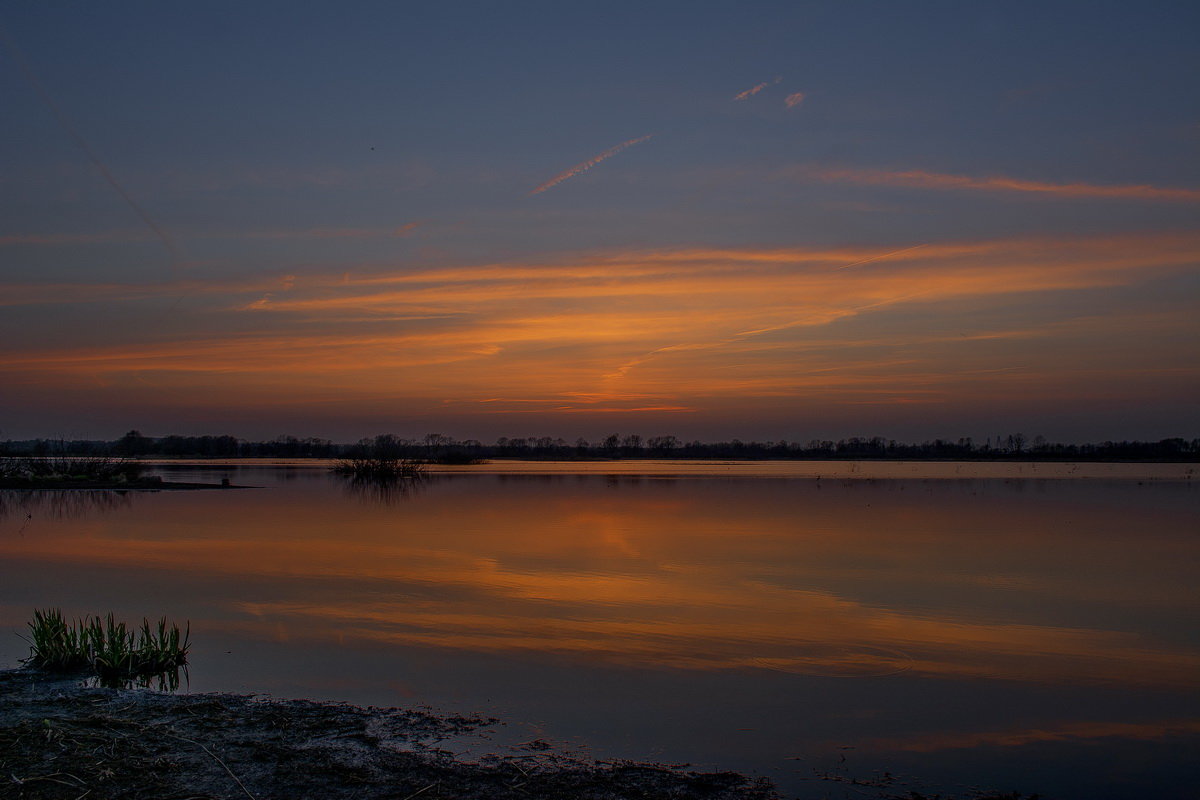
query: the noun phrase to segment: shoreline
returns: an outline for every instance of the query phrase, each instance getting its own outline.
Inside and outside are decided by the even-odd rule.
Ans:
[[[470,762],[440,748],[438,743],[504,723],[491,718],[441,715],[422,709],[380,708],[304,700],[284,700],[223,693],[169,694],[140,689],[107,689],[86,687],[80,678],[22,668],[0,671],[0,779],[15,800],[75,798],[231,798],[320,797],[335,800],[352,797],[465,799],[470,798],[579,798],[583,800],[616,800],[620,798],[705,798],[709,800],[776,800],[780,797],[770,782],[733,772],[694,772],[681,765],[621,761],[601,762],[565,755],[541,740],[528,741],[505,754],[486,755]]]
[[[456,475],[554,476],[577,475],[622,476],[657,478],[726,477],[849,480],[1106,480],[1190,483],[1200,481],[1200,466],[1193,462],[1164,462],[1086,461],[1072,462],[1022,461],[843,460],[750,460],[676,459],[565,460],[490,459],[481,464],[463,465],[427,464],[426,469],[429,476]],[[166,472],[196,468],[235,471],[240,469],[269,468],[305,470],[328,469],[337,460],[255,458],[218,460],[153,458],[140,462],[147,468]]]
[[[184,482],[170,482],[155,478],[141,479],[133,481],[79,480],[60,479],[15,479],[0,480],[0,490],[11,491],[177,491],[235,489],[257,488],[239,485]]]

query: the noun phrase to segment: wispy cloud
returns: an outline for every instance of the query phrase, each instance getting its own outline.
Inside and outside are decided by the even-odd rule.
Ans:
[[[756,85],[746,90],[744,90],[736,94],[733,99],[736,101],[744,100],[758,93],[767,87],[770,83],[764,82]]]
[[[764,81],[750,88],[737,93],[732,99],[738,101],[745,100],[759,93],[769,86],[781,83],[782,77],[778,76],[772,81]]]
[[[644,136],[626,141],[568,169],[530,191],[529,196],[541,193],[572,177],[588,170],[607,159],[627,148],[652,138],[653,134],[649,134]]]
[[[806,96],[804,92],[795,92],[787,96],[784,101],[787,108],[792,108],[801,104]]]
[[[567,254],[544,263],[510,263],[377,273],[355,277],[338,272],[249,276],[243,279],[186,284],[198,304],[187,331],[125,342],[100,336],[65,347],[29,347],[0,355],[9,385],[73,385],[93,378],[128,387],[145,374],[183,394],[202,384],[247,404],[314,398],[354,402],[419,395],[470,401],[503,396],[529,402],[492,405],[491,413],[518,413],[523,405],[554,415],[634,411],[684,413],[753,396],[782,398],[834,393],[843,403],[931,402],[974,385],[1027,391],[1033,364],[1078,378],[1085,363],[1054,364],[1054,349],[1036,344],[1068,334],[1060,328],[1017,335],[1005,327],[961,318],[962,309],[1019,304],[1028,330],[1026,299],[1047,292],[1102,292],[1193,270],[1200,234],[1072,239],[1036,238],[837,248],[704,248]],[[1189,323],[1158,309],[1158,325],[1139,334],[1160,342],[1158,364],[1109,353],[1104,381],[1135,368],[1150,382],[1196,380],[1198,369],[1163,373],[1164,366],[1184,364]],[[6,303],[83,304],[176,295],[185,285],[176,281],[155,287],[92,284],[0,287]],[[919,325],[881,330],[870,320],[920,303]],[[1094,342],[1119,341],[1126,330],[1106,315],[1081,335]],[[1057,378],[1040,375],[1042,393]]]
[[[278,239],[282,240],[301,239],[353,239],[386,237],[392,235],[400,235],[397,230],[384,228],[340,227],[318,227],[303,229],[277,229],[208,234],[202,238]]]
[[[426,223],[410,222],[396,227],[329,227],[234,230],[205,230],[184,232],[184,238],[210,240],[307,240],[365,239],[409,236]],[[155,237],[151,234],[134,231],[120,230],[90,233],[37,233],[0,235],[0,246],[39,245],[55,246],[89,244],[126,244],[153,241]]]
[[[110,231],[91,233],[57,233],[0,235],[0,246],[11,245],[63,245],[142,242],[151,241],[155,238],[152,234],[127,231]]]
[[[847,264],[840,265],[837,269],[847,269],[871,263],[903,254],[928,246],[927,243],[917,245],[886,253],[866,257]]]
[[[1107,185],[1078,182],[1070,183],[1056,183],[1036,181],[1001,176],[979,177],[930,172],[921,170],[887,170],[844,168],[804,168],[800,174],[826,182],[838,182],[868,185],[897,186],[938,190],[962,190],[1028,193],[1059,197],[1139,200],[1173,202],[1200,202],[1200,190],[1142,184],[1132,185]]]

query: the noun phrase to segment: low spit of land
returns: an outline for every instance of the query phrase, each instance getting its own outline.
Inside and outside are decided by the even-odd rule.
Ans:
[[[499,723],[480,717],[442,716],[424,710],[368,708],[303,700],[286,701],[227,694],[168,694],[141,690],[88,688],[81,680],[23,669],[0,671],[0,795],[14,800],[100,798],[186,800],[226,798],[376,798],[396,800],[465,800],[469,798],[570,798],[574,800],[701,798],[712,800],[768,800],[779,797],[769,783],[731,772],[705,773],[650,763],[588,761],[559,753],[541,741],[527,742],[508,753],[467,761],[439,747],[439,742]]]
[[[247,488],[223,484],[165,481],[155,475],[131,480],[51,478],[30,478],[0,479],[0,489],[51,491],[60,490],[127,491],[196,490],[204,489]]]

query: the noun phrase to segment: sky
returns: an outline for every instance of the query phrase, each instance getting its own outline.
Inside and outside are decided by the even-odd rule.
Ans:
[[[1023,434],[1067,442],[1200,436],[1200,92],[1199,7],[1186,3],[1025,2],[551,3],[29,3],[6,3],[0,22],[0,438],[114,438],[135,427],[147,435],[225,433],[256,440],[286,434],[350,441],[376,433],[599,438],[610,433],[793,441],[875,435],[904,440]]]

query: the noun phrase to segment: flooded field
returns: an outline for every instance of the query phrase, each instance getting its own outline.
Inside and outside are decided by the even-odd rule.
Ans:
[[[763,774],[800,798],[856,797],[908,791],[968,793],[973,786],[1070,798],[1192,797],[1200,781],[1200,596],[1200,488],[1186,465],[783,462],[753,464],[676,462],[506,463],[442,469],[417,485],[357,487],[305,463],[158,466],[165,479],[221,481],[263,488],[233,491],[130,493],[4,493],[0,500],[0,666],[15,666],[28,649],[19,637],[34,608],[60,606],[70,615],[109,611],[130,619],[162,615],[191,622],[193,649],[187,691],[233,691],[482,712],[508,720],[499,740],[548,739],[605,758],[648,758]]]

